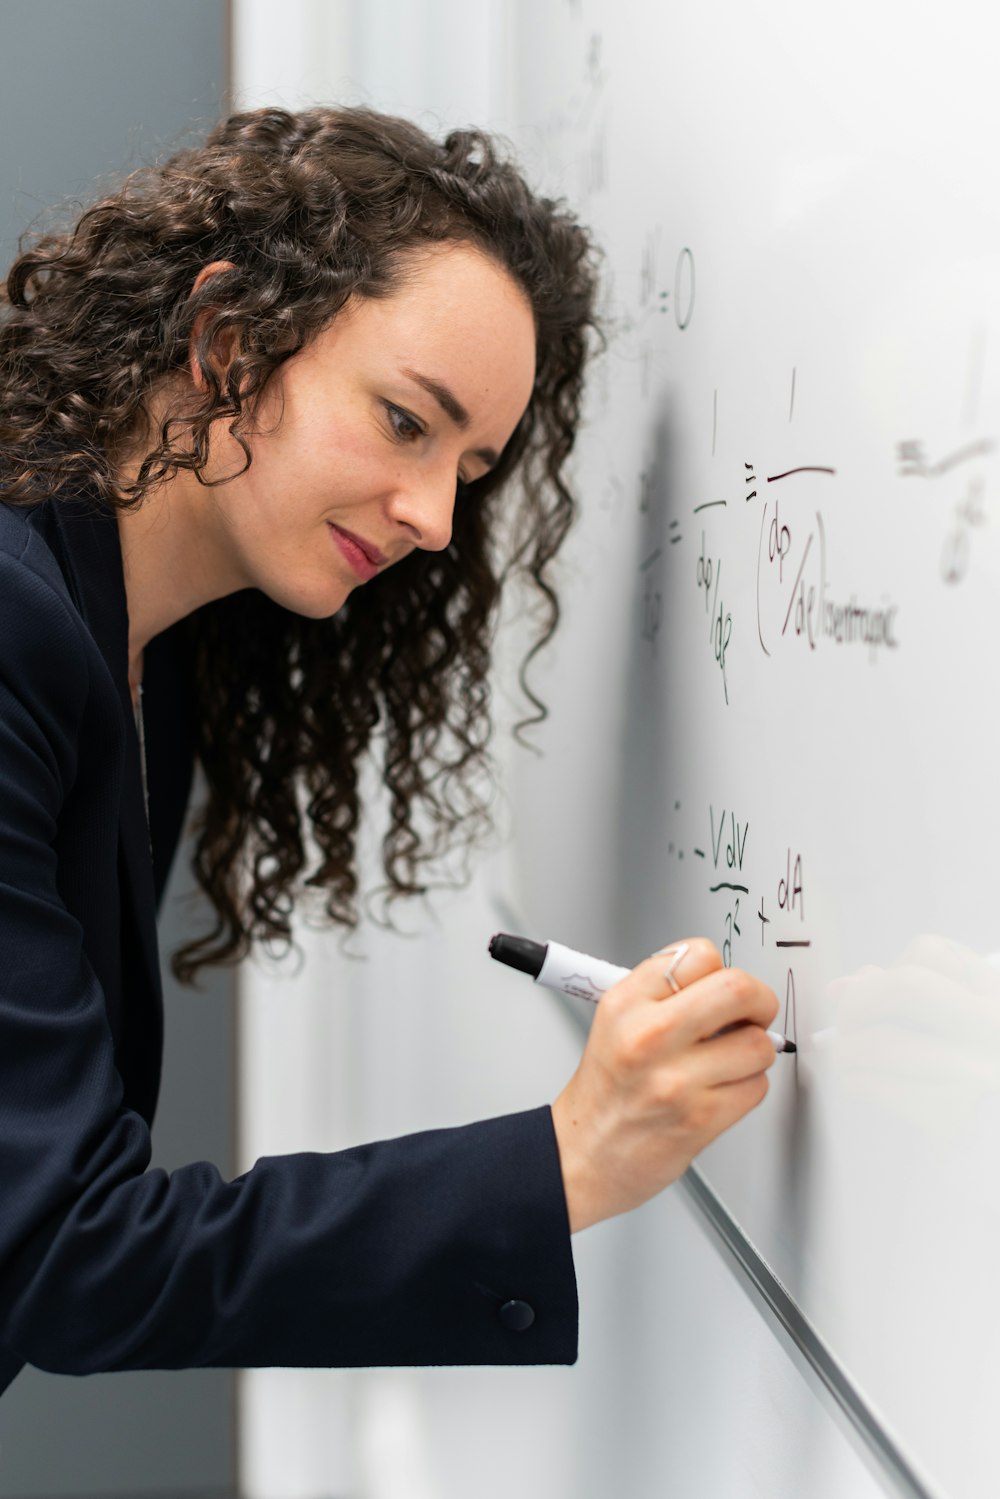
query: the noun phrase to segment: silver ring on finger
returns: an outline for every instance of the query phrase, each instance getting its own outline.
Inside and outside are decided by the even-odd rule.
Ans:
[[[671,955],[672,961],[664,972],[664,977],[673,994],[680,993],[681,986],[675,977],[676,971],[689,949],[689,944],[683,943],[676,945],[672,945],[657,951],[653,956]]]

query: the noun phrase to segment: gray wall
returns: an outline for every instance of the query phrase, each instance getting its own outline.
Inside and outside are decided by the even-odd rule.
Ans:
[[[22,231],[51,205],[86,201],[123,172],[197,137],[225,108],[227,61],[227,6],[217,0],[4,0],[0,7],[0,262],[6,270]],[[211,1494],[230,1492],[235,1482],[235,1394],[233,1373],[223,1370],[113,1374],[76,1379],[26,1369],[0,1400],[0,1495],[3,1499],[90,1495]],[[230,974],[202,975],[203,993],[177,987],[165,972],[166,1048],[163,1093],[154,1132],[154,1163],[168,1169],[199,1158],[213,1160],[226,1177],[234,1175],[233,998]],[[191,885],[182,848],[165,901],[160,944],[166,957],[182,939],[192,911],[181,899]]]
[[[6,268],[16,248],[17,237],[39,214],[66,197],[87,201],[101,181],[114,182],[123,172],[196,137],[223,109],[227,63],[227,7],[223,0],[170,0],[169,6],[153,0],[4,0],[0,8],[0,259]]]

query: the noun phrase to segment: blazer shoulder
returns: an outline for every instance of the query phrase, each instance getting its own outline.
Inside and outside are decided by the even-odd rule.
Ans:
[[[59,703],[79,717],[89,690],[92,650],[86,626],[75,605],[60,567],[45,540],[31,525],[10,514],[10,508],[0,504],[0,687],[24,701]]]
[[[72,613],[76,611],[61,568],[43,533],[35,523],[42,508],[15,506],[0,502],[0,559],[19,565],[42,580],[62,601]],[[3,596],[8,595],[5,587]]]

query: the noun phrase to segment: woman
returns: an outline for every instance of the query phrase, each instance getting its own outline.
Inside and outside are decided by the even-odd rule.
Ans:
[[[562,470],[575,436],[596,283],[586,234],[559,206],[534,196],[485,135],[459,131],[438,145],[410,124],[360,109],[244,113],[86,212],[70,233],[43,238],[10,269],[0,331],[0,1389],[28,1362],[59,1372],[202,1366],[574,1362],[577,1310],[570,1233],[641,1202],[679,1175],[700,1148],[762,1099],[774,1051],[764,1032],[778,1005],[769,988],[722,965],[709,942],[645,961],[603,999],[578,1071],[551,1107],[341,1152],[264,1159],[232,1183],[203,1162],[167,1174],[147,1169],[160,1066],[162,1016],[154,919],[182,825],[197,755],[208,787],[196,825],[195,871],[216,915],[215,929],[173,956],[178,978],[246,954],[253,940],[287,937],[295,893],[322,890],[330,920],[355,923],[358,763],[374,753],[391,800],[384,861],[391,897],[419,890],[419,866],[484,823],[472,780],[485,761],[490,630],[504,579],[519,568],[542,594],[550,636],[558,609],[546,572],[574,514]],[[307,831],[320,859],[305,877]]]

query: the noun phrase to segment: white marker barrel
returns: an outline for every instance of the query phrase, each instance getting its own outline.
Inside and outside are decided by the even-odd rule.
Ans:
[[[546,986],[596,1003],[606,990],[630,973],[629,969],[577,951],[551,940],[546,945],[546,956],[535,981]]]

